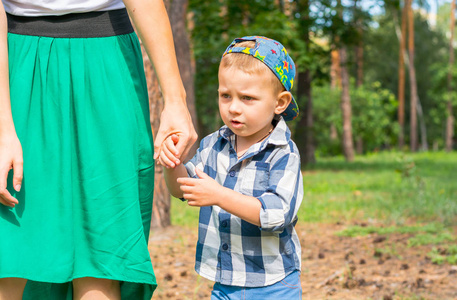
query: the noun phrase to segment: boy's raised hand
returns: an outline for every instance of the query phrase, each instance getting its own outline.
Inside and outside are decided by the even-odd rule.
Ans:
[[[167,168],[173,168],[180,164],[179,155],[179,153],[176,146],[179,141],[179,136],[176,134],[172,134],[166,138],[162,145],[158,159],[159,159],[159,163],[163,166]]]
[[[196,206],[200,207],[205,206],[217,205],[217,198],[225,188],[218,183],[216,181],[201,170],[197,168],[195,168],[196,173],[199,178],[182,177],[177,179],[177,182],[182,185],[180,188],[183,193],[183,198],[187,200],[189,206]]]

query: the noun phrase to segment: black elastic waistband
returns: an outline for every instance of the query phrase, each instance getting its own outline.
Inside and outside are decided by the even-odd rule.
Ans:
[[[78,38],[105,37],[132,33],[133,29],[126,8],[123,9],[97,12],[79,13],[75,13],[59,16],[50,16],[30,17],[18,16],[7,14],[8,24],[8,32],[17,34],[39,36],[63,38]]]

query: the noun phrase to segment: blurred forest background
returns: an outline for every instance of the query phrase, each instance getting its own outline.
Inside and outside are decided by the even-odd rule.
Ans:
[[[350,163],[354,156],[386,150],[410,151],[452,151],[456,149],[456,136],[455,107],[457,103],[454,30],[455,24],[455,0],[403,0],[255,0],[251,1],[231,0],[167,0],[167,5],[173,32],[180,71],[186,88],[189,106],[200,138],[218,129],[223,124],[218,114],[217,91],[217,72],[221,55],[233,38],[248,35],[261,35],[276,39],[285,45],[297,65],[298,73],[295,81],[293,93],[299,104],[300,116],[289,124],[295,141],[300,151],[304,168],[322,158],[343,155]],[[146,56],[145,61],[151,100],[151,120],[154,130],[158,129],[158,119],[162,106],[157,80]],[[159,173],[156,192],[165,203],[156,208],[156,216],[168,214],[166,189]],[[163,222],[168,225],[168,215]]]

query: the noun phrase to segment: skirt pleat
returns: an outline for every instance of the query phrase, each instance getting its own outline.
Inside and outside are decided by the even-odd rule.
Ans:
[[[17,193],[12,190],[12,171],[8,179],[9,190],[20,202],[15,208],[0,206],[0,277],[19,277],[28,279],[23,299],[71,299],[71,280],[82,277],[92,277],[120,280],[122,299],[150,299],[156,286],[156,282],[147,248],[154,182],[153,144],[149,118],[148,97],[139,42],[135,33],[99,38],[56,38],[10,34],[8,38],[10,69],[10,93],[14,124],[23,148],[24,166],[24,177],[21,191]]]

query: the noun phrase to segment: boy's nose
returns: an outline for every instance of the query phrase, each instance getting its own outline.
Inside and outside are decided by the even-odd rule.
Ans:
[[[230,104],[229,107],[229,112],[233,114],[239,114],[241,111],[241,106],[238,99],[233,99]]]

